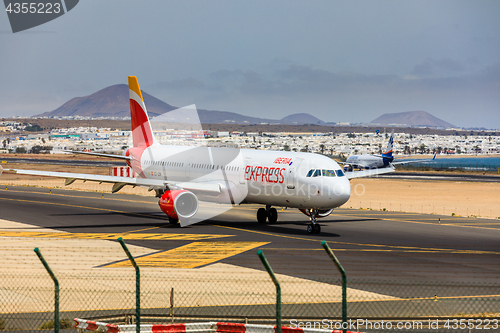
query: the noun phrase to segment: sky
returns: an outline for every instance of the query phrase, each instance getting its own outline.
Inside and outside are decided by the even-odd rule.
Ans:
[[[500,129],[500,1],[421,0],[417,1],[335,1],[287,1],[105,0],[81,0],[73,10],[54,20],[23,32],[12,33],[6,11],[0,11],[0,117],[29,116],[56,109],[71,98],[85,96],[111,85],[127,83],[127,75],[136,75],[144,91],[172,105],[180,107],[193,104],[202,109],[230,111],[250,116],[279,119],[294,113],[309,113],[327,122],[369,122],[385,113],[422,110],[460,127]]]

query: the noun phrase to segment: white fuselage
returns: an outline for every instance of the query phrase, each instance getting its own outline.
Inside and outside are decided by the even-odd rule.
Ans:
[[[384,159],[382,157],[370,155],[353,155],[348,157],[345,163],[346,163],[356,168],[367,169],[382,168],[386,166],[384,163]]]
[[[305,153],[227,148],[172,146],[159,146],[146,147],[140,158],[140,164],[144,177],[168,181],[215,184],[220,184],[221,193],[216,196],[205,194],[201,191],[196,194],[200,200],[236,204],[245,202],[269,205],[309,209],[310,208],[329,209],[338,207],[348,201],[351,192],[349,180],[343,174],[338,164],[330,158],[318,154]],[[310,174],[310,170],[322,170],[315,176]],[[140,174],[140,170],[134,170]]]

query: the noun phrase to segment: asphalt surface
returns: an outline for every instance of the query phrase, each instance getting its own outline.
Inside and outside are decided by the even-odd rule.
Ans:
[[[296,210],[279,210],[278,224],[258,224],[255,217],[258,206],[243,205],[202,223],[183,228],[170,225],[158,206],[156,198],[130,195],[106,194],[72,191],[39,188],[10,186],[0,188],[0,210],[2,219],[74,233],[129,233],[184,234],[188,235],[209,234],[220,235],[221,239],[199,240],[200,241],[263,242],[268,243],[259,247],[265,253],[275,272],[313,280],[322,281],[339,275],[333,264],[320,245],[320,241],[326,240],[344,267],[350,279],[429,283],[498,283],[500,276],[500,220],[457,217],[363,210],[338,209],[330,216],[320,220],[322,231],[319,235],[306,234],[307,217]],[[154,251],[170,250],[190,244],[192,240],[170,239],[166,236],[157,238],[129,240],[128,243],[150,248]],[[264,270],[254,248],[220,261],[225,263]]]

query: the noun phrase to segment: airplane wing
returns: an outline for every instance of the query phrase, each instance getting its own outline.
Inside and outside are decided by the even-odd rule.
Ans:
[[[132,157],[128,156],[120,155],[115,155],[99,153],[91,152],[73,151],[69,151],[65,150],[64,152],[66,152],[76,154],[81,154],[97,156],[104,157],[119,159],[126,160],[132,160]]]
[[[393,161],[392,164],[394,165],[401,164],[418,163],[416,162],[424,163],[431,162],[435,160],[437,153],[436,153],[432,159],[428,159],[412,160],[406,160],[408,161],[403,160]]]
[[[381,168],[356,171],[345,172],[346,177],[349,179],[367,177],[375,176],[375,175],[393,172],[396,170],[393,166],[388,166],[390,167]]]
[[[122,188],[127,185],[148,187],[151,189],[164,189],[168,187],[171,188],[191,190],[197,192],[206,192],[215,195],[219,194],[221,191],[221,187],[219,183],[174,182],[156,179],[138,178],[111,176],[75,173],[57,172],[34,170],[27,170],[13,169],[19,174],[65,178],[66,178],[65,185],[71,185],[75,180],[94,181],[103,183],[114,183],[112,193],[118,192]]]

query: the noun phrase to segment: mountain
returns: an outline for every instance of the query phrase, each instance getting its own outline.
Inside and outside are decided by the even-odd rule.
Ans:
[[[372,121],[371,123],[375,123],[383,125],[396,125],[417,126],[440,127],[457,127],[434,116],[425,111],[408,111],[410,112],[392,113],[386,113]]]
[[[285,124],[326,124],[323,121],[307,113],[296,113],[298,114],[293,114],[285,117],[280,120],[280,123]]]
[[[72,117],[76,116],[96,118],[103,117],[107,118],[118,117],[130,117],[129,94],[129,89],[127,85],[123,84],[118,84],[100,90],[93,94],[82,97],[76,97],[68,101],[58,108],[50,112],[46,112],[34,117]],[[246,124],[324,124],[324,122],[314,116],[304,113],[296,114],[288,116],[280,120],[245,116],[237,113],[224,111],[198,109],[198,113],[201,123],[223,123]],[[141,90],[149,116],[152,118],[170,111],[177,109],[177,108],[158,99]],[[181,117],[176,121],[182,121],[182,115],[177,115]]]
[[[98,118],[99,117],[130,117],[129,90],[128,85],[122,84],[118,84],[102,89],[91,95],[83,97],[75,97],[53,111],[44,113],[37,116],[50,117],[60,117],[77,116]],[[176,108],[148,94],[141,90],[148,112],[151,117],[176,109]]]

